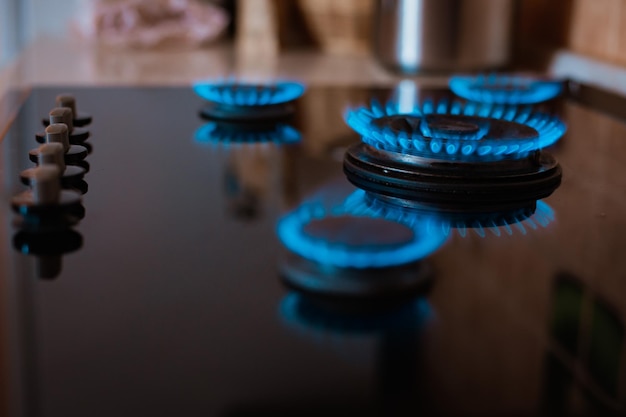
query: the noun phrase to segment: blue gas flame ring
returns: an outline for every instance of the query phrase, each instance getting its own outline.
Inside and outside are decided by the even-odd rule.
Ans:
[[[291,81],[279,81],[271,83],[261,84],[256,84],[240,82],[229,80],[231,81],[203,81],[195,83],[193,87],[196,94],[202,98],[210,102],[222,105],[242,107],[269,106],[287,103],[295,100],[301,96],[305,91],[305,87],[303,84]]]
[[[256,128],[246,125],[242,125],[220,122],[209,122],[196,130],[194,137],[195,142],[203,144],[223,144],[221,145],[234,144],[269,143],[282,144],[291,144],[299,142],[301,138],[300,132],[291,126],[283,124],[277,124]]]
[[[474,76],[453,76],[449,82],[450,89],[457,95],[468,100],[486,103],[509,104],[513,105],[538,103],[552,99],[560,95],[563,89],[563,82],[559,80],[544,79],[520,75],[509,75],[490,74]]]
[[[441,247],[446,240],[443,230],[434,216],[405,212],[391,207],[383,209],[372,209],[367,202],[364,190],[357,190],[339,205],[330,208],[316,202],[306,203],[284,216],[278,223],[277,232],[280,239],[289,250],[304,258],[321,264],[339,267],[358,268],[387,267],[401,265],[422,259]],[[404,225],[413,232],[411,241],[398,246],[350,246],[345,244],[313,238],[304,232],[305,226],[311,222],[335,216],[346,216],[382,219]]]
[[[426,100],[416,105],[410,112],[400,112],[398,103],[391,101],[385,105],[373,100],[368,108],[363,106],[346,110],[344,116],[346,123],[355,131],[361,135],[364,142],[379,149],[422,156],[436,156],[442,159],[470,159],[474,158],[495,159],[519,158],[527,156],[530,152],[550,146],[560,139],[566,131],[566,125],[556,117],[541,113],[534,113],[530,107],[520,107],[456,101],[450,102],[444,100],[437,102]],[[440,129],[436,135],[424,127],[423,119],[437,116],[445,116],[450,122],[475,124],[476,129],[465,132],[455,129]],[[405,118],[405,123],[388,123],[392,118]],[[534,134],[528,134],[529,128]],[[506,124],[505,130],[500,128]]]

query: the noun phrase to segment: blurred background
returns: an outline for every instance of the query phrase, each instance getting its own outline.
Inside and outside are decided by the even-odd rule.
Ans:
[[[196,79],[228,76],[297,78],[310,84],[341,85],[389,85],[409,76],[418,76],[427,81],[435,76],[440,84],[449,73],[462,71],[529,70],[544,72],[626,92],[626,21],[626,0],[221,0],[0,0],[0,87],[19,84],[185,84]]]
[[[511,4],[514,9],[514,20],[510,25],[515,45],[533,44],[543,47],[563,47],[613,62],[626,63],[626,25],[621,24],[626,18],[626,2],[622,0],[511,0],[488,1],[484,0],[430,2],[426,0],[347,0],[337,1],[315,0],[57,0],[53,2],[44,0],[0,0],[0,62],[6,65],[22,48],[43,37],[59,38],[79,34],[86,39],[112,43],[151,47],[161,44],[153,39],[136,40],[132,37],[141,29],[161,27],[161,40],[174,38],[175,29],[162,27],[179,19],[181,33],[186,26],[186,43],[205,46],[212,41],[244,37],[252,32],[269,43],[274,40],[278,49],[315,46],[328,53],[364,53],[371,48],[376,29],[376,19],[381,19],[381,8],[395,8],[406,7],[421,8],[423,13],[439,13],[427,3],[441,3],[446,8],[462,8],[464,3],[487,4],[491,10],[497,4]],[[201,5],[218,6],[199,13]],[[185,16],[184,9],[194,11],[197,16]],[[185,37],[178,33],[180,44]],[[480,17],[473,16],[477,24]]]

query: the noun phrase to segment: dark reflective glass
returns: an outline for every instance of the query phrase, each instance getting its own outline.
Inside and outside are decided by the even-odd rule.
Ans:
[[[401,106],[412,108],[400,90],[312,87],[296,102],[292,118],[259,130],[214,124],[198,116],[206,104],[188,88],[35,88],[2,143],[4,240],[0,260],[4,302],[1,367],[7,371],[11,416],[160,416],[183,415],[227,416],[388,415],[619,415],[625,411],[624,360],[626,209],[626,123],[566,97],[546,105],[568,125],[568,133],[549,150],[563,169],[563,182],[551,195],[522,208],[488,217],[477,211],[431,211],[416,204],[399,209],[392,198],[349,200],[360,193],[346,180],[342,166],[345,150],[360,139],[342,120],[348,104],[398,99]],[[59,92],[74,91],[81,108],[93,116],[85,181],[90,191],[82,196],[81,216],[64,235],[40,239],[30,228],[26,236],[15,224],[9,197],[24,189],[18,173],[33,166],[27,153],[38,145],[34,137]],[[350,250],[373,251],[361,264],[347,264],[281,243],[280,222],[305,207],[308,221],[301,230],[309,245],[332,239],[350,260]],[[443,240],[418,256],[376,266],[381,249],[393,253],[434,223]],[[334,183],[346,191],[320,215],[310,201]],[[452,99],[449,91],[417,91],[421,98]],[[382,288],[407,297],[380,297]],[[359,291],[328,294],[338,286]],[[418,283],[406,293],[400,283]],[[47,241],[67,243],[48,248]]]

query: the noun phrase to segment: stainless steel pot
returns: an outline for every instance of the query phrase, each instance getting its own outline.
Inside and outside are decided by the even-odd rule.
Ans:
[[[454,71],[493,68],[504,65],[508,60],[510,48],[510,35],[515,0],[376,0],[376,8],[374,34],[374,54],[383,65],[405,72],[415,72],[424,70],[441,71]]]

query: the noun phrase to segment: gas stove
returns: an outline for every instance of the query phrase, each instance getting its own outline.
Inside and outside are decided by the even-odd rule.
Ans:
[[[447,89],[389,88],[304,87],[294,82],[269,87],[228,83],[164,88],[33,88],[2,142],[5,245],[2,251],[2,282],[6,315],[2,329],[2,367],[7,370],[10,416],[321,415],[621,415],[626,411],[625,278],[626,144],[626,124],[619,118],[622,99],[586,86],[573,85],[559,98],[531,107],[460,100]],[[49,211],[51,194],[64,203]],[[51,161],[64,169],[49,169]]]

